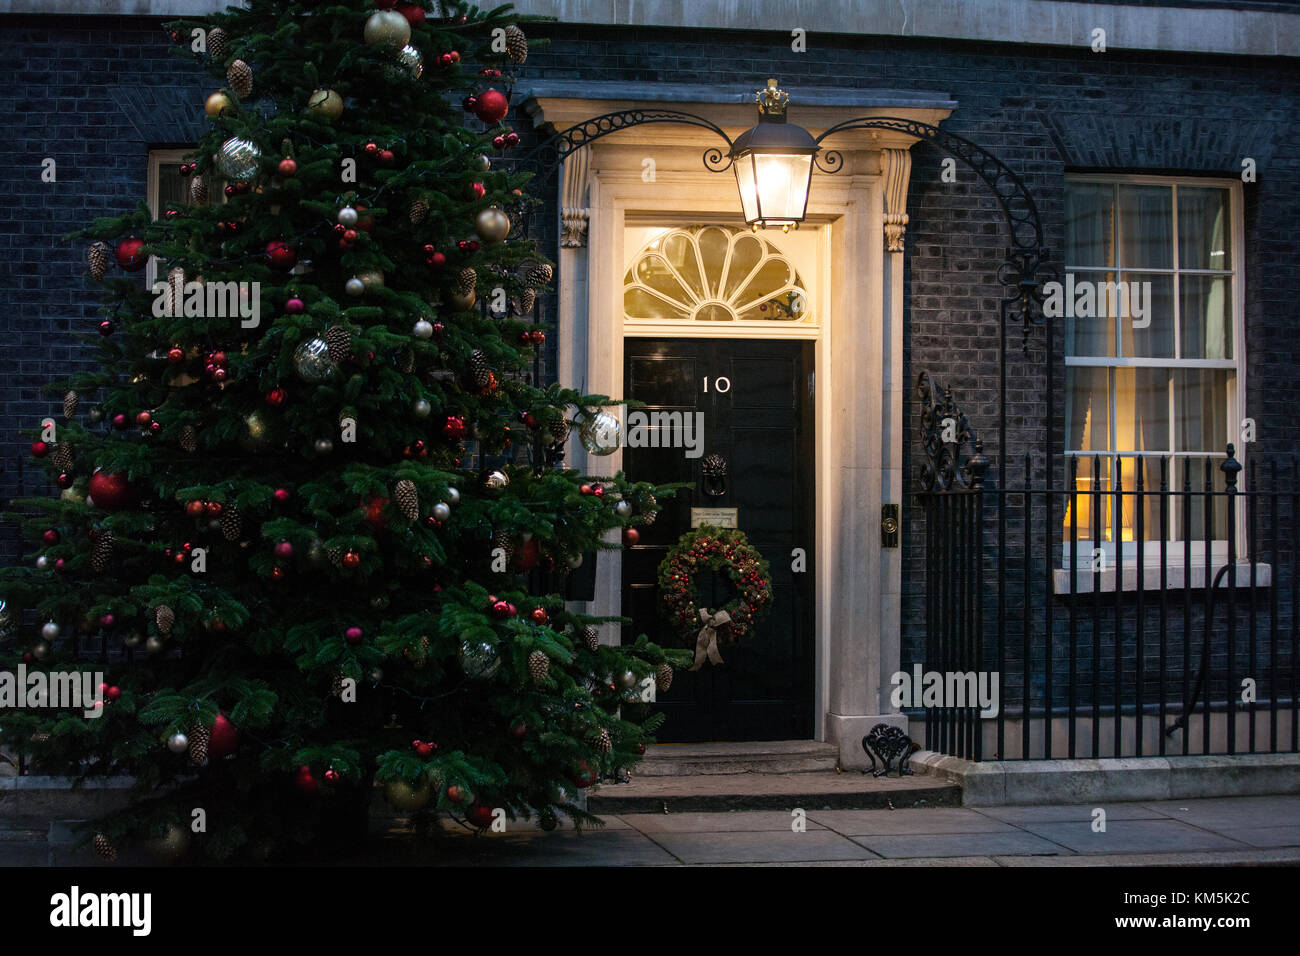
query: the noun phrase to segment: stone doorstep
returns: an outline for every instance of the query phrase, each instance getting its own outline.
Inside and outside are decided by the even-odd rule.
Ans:
[[[674,777],[636,777],[628,784],[602,786],[588,798],[588,809],[599,816],[630,813],[709,812],[742,810],[841,809],[889,809],[961,806],[961,789],[946,780],[925,776],[876,778],[856,772],[804,772],[785,774],[703,774]]]
[[[918,773],[960,787],[963,805],[971,807],[1046,804],[1081,804],[1095,801],[1118,802],[1300,793],[1300,754],[1260,754],[1121,758],[975,762],[922,749],[913,755],[909,765]]]
[[[657,744],[650,747],[644,759],[635,770],[636,777],[659,777],[749,773],[796,773],[833,771],[836,767],[837,749],[833,744],[810,740],[788,741],[688,744]]]

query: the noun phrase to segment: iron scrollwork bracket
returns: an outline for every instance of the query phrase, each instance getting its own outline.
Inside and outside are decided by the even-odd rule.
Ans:
[[[918,375],[917,394],[921,404],[920,421],[921,442],[925,457],[921,470],[920,483],[923,492],[940,492],[958,489],[976,489],[983,486],[989,461],[983,454],[983,442],[975,436],[967,418],[958,406],[950,389],[943,390],[927,370]]]

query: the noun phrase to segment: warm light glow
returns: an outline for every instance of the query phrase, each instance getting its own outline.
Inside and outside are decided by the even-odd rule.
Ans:
[[[778,226],[790,226],[802,220],[805,213],[811,172],[812,156],[808,154],[768,154],[758,153],[743,157],[735,166],[737,183],[740,192],[743,212],[747,222]]]

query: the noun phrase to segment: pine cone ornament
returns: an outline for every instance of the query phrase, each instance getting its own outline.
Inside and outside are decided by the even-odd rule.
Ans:
[[[107,836],[101,833],[97,833],[93,839],[93,846],[95,850],[101,857],[110,862],[115,860],[117,856],[117,851],[112,845]]]
[[[419,641],[415,655],[414,666],[417,668],[422,668],[426,665],[431,643],[430,638],[426,635],[422,635]]]
[[[208,186],[206,180],[201,176],[196,175],[191,179],[189,190],[190,204],[194,206],[204,206],[208,204]]]
[[[517,25],[509,25],[505,30],[506,52],[512,62],[519,64],[525,63],[528,53],[528,43],[524,33]]]
[[[657,517],[659,508],[659,504],[653,494],[646,492],[641,495],[638,500],[641,514],[640,516],[645,525],[649,525],[654,523]]]
[[[179,440],[181,446],[187,453],[193,453],[197,448],[197,430],[191,425],[184,425],[181,430]]]
[[[159,632],[164,635],[170,635],[175,621],[175,613],[168,605],[159,605],[155,610],[155,619]]]
[[[422,199],[416,199],[411,203],[409,211],[409,218],[412,225],[417,225],[425,220],[428,214],[430,209],[428,202]]]
[[[599,630],[593,625],[585,625],[583,632],[583,637],[588,649],[593,652],[597,651],[599,644]]]
[[[513,538],[507,531],[498,531],[493,537],[493,551],[499,548],[503,551],[507,565],[512,561],[515,551],[515,543]]]
[[[105,529],[98,532],[95,536],[92,543],[91,565],[93,570],[98,573],[106,570],[111,560],[114,543],[114,534],[109,530]]]
[[[208,762],[208,747],[210,736],[209,728],[199,723],[195,723],[191,728],[188,735],[190,743],[189,750],[189,761],[196,766],[202,766]]]
[[[560,444],[568,440],[570,429],[570,424],[562,415],[550,421],[547,427],[554,444]]]
[[[533,680],[538,683],[545,681],[549,670],[550,659],[542,650],[535,650],[529,655],[528,662],[529,673]]]
[[[397,367],[400,372],[404,374],[409,374],[414,370],[415,358],[413,350],[409,349],[405,349],[400,354],[397,360]]]
[[[669,664],[663,663],[656,669],[655,678],[656,688],[658,692],[667,692],[671,687],[673,676],[673,670]]]
[[[533,310],[536,300],[536,294],[532,288],[525,288],[520,294],[518,301],[517,314],[522,315],[526,315]]]
[[[70,444],[66,442],[59,442],[54,447],[51,453],[51,460],[60,471],[66,472],[71,471],[73,464],[73,454]]]
[[[468,362],[469,373],[475,386],[481,389],[487,387],[491,381],[491,370],[488,365],[485,354],[480,349],[473,349],[470,354]]]
[[[70,391],[65,394],[63,401],[63,411],[65,418],[70,419],[75,416],[79,406],[79,397],[75,391]]]
[[[339,547],[331,547],[327,549],[327,557],[331,564],[336,568],[342,568],[343,549]]]
[[[477,274],[473,268],[466,267],[460,270],[457,275],[455,287],[457,292],[462,295],[466,295],[474,290],[477,282]]]
[[[419,519],[419,500],[418,491],[414,482],[408,479],[401,479],[394,485],[394,499],[400,512],[411,522]]]
[[[222,61],[227,57],[230,51],[230,40],[229,35],[219,27],[214,27],[208,31],[207,40],[207,50],[211,58],[216,61]]]
[[[103,280],[107,272],[109,261],[109,248],[107,244],[102,242],[95,242],[88,247],[87,254],[87,262],[91,277],[97,281]]]
[[[227,507],[222,511],[219,521],[222,534],[229,541],[236,541],[243,530],[243,521],[241,513],[235,507]]]
[[[328,349],[331,360],[336,364],[340,364],[346,361],[351,355],[351,348],[352,334],[350,329],[345,326],[335,325],[326,330],[323,337]]]
[[[528,269],[525,274],[525,280],[531,286],[544,286],[550,283],[553,276],[553,269],[548,263],[541,263],[533,266]]]
[[[601,728],[598,736],[596,742],[597,749],[604,754],[609,754],[612,750],[612,739],[607,729]]]
[[[241,59],[236,59],[229,66],[227,70],[227,80],[231,87],[242,100],[251,96],[253,84],[253,73],[251,67]]]
[[[341,672],[334,676],[331,685],[331,694],[336,697],[342,697],[344,692],[344,683],[346,676]]]

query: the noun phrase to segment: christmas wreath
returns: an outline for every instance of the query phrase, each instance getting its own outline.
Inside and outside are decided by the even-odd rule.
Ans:
[[[746,635],[770,607],[773,597],[768,564],[740,530],[702,526],[683,535],[658,567],[658,581],[666,616],[684,639],[695,643],[695,658],[690,670],[700,670],[706,658],[716,664],[723,662],[717,647],[719,637],[728,642],[737,641]],[[737,596],[721,608],[700,608],[693,575],[704,569],[727,572],[737,591]]]

